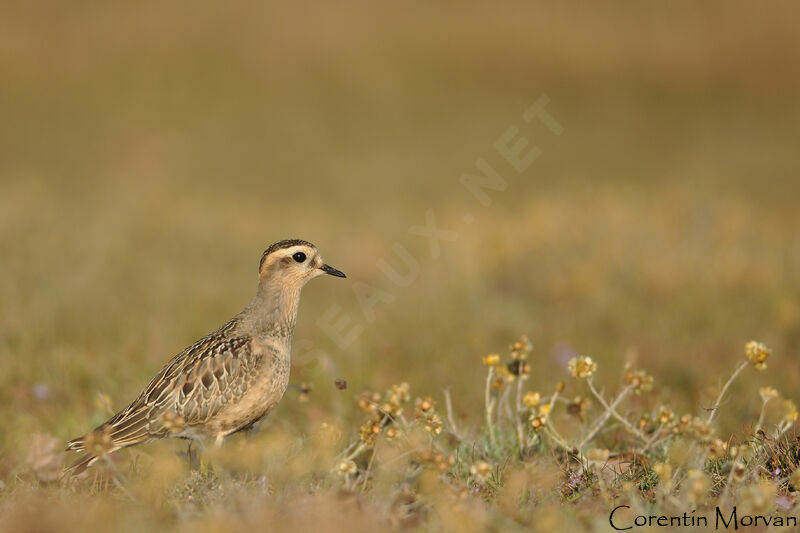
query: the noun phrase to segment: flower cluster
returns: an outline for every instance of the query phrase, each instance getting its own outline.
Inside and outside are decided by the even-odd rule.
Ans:
[[[529,391],[523,396],[522,401],[523,405],[527,408],[532,408],[536,407],[540,404],[541,400],[541,396],[539,392],[535,392]]]
[[[435,452],[431,450],[426,450],[416,455],[416,460],[419,464],[429,466],[442,472],[451,469],[456,463],[456,457],[451,454],[446,454],[442,452]]]
[[[536,375],[539,390],[530,390],[526,381],[536,360],[530,360],[531,342],[524,337],[509,346],[509,352],[482,356],[486,379],[484,388],[485,426],[459,431],[450,395],[445,391],[446,413],[431,396],[411,396],[408,383],[395,384],[384,392],[363,392],[355,401],[367,416],[357,439],[332,464],[332,472],[347,491],[377,487],[372,480],[391,463],[403,488],[398,498],[400,513],[419,513],[429,504],[428,496],[439,490],[430,483],[443,482],[455,498],[495,498],[502,506],[517,500],[518,491],[531,483],[526,475],[507,469],[504,457],[523,462],[543,453],[553,456],[559,469],[551,472],[565,480],[562,496],[574,499],[612,480],[605,471],[622,467],[632,476],[612,481],[624,494],[638,490],[647,500],[668,498],[677,503],[697,506],[717,498],[727,502],[760,481],[767,480],[780,490],[794,490],[800,483],[788,480],[797,465],[793,437],[783,437],[800,418],[799,407],[768,385],[759,389],[761,413],[751,432],[757,436],[738,443],[727,441],[714,422],[734,379],[750,366],[763,370],[771,350],[756,341],[745,346],[746,360],[740,359],[710,408],[682,415],[671,401],[637,397],[655,388],[653,376],[631,365],[624,365],[616,385],[597,386],[598,365],[590,356],[576,356],[568,362],[570,376],[585,383],[575,383],[576,390],[565,396],[563,381],[546,383],[543,376]],[[507,482],[512,498],[506,498],[500,489]],[[380,438],[380,451],[373,447]],[[443,436],[445,421],[449,431]]]
[[[507,384],[513,382],[518,378],[524,380],[528,379],[531,369],[530,365],[526,360],[533,348],[531,343],[527,337],[523,335],[520,339],[514,343],[509,347],[510,351],[511,360],[505,364],[501,364],[501,358],[499,354],[495,353],[488,354],[482,358],[483,364],[495,370],[492,376],[491,387],[495,390],[503,390]]]
[[[433,435],[437,435],[441,433],[443,425],[441,417],[436,413],[435,406],[435,402],[430,396],[423,398],[417,398],[415,402],[415,417],[416,421],[422,424],[426,431],[427,431]]]
[[[597,364],[593,361],[591,357],[585,356],[579,356],[570,360],[568,364],[568,369],[573,377],[579,379],[587,379],[592,376],[597,369]]]
[[[527,336],[523,335],[521,338],[510,346],[511,361],[506,365],[509,375],[516,376],[523,380],[527,379],[530,372],[530,366],[526,361],[528,355],[532,352],[533,348],[532,344]]]
[[[486,355],[482,358],[483,364],[487,366],[494,367],[498,366],[500,363],[500,355],[495,353]]]
[[[776,399],[779,395],[778,391],[774,388],[769,386],[759,388],[759,393],[762,400],[765,403],[772,399]]]
[[[531,405],[526,405],[526,407],[530,413],[528,419],[530,427],[535,431],[539,431],[543,429],[547,423],[552,407],[552,403],[541,403],[539,396],[539,393],[533,393],[536,397],[529,397],[530,400],[537,400],[534,402],[530,401]]]
[[[656,418],[660,425],[669,427],[674,423],[676,419],[675,414],[669,406],[663,406],[663,405],[659,407],[658,412]]]
[[[691,426],[693,420],[692,415],[687,413],[687,414],[682,415],[672,429],[673,433],[678,434],[683,434],[688,433]]]
[[[357,465],[351,460],[342,460],[337,467],[337,471],[342,477],[347,478],[357,473],[358,471]]]
[[[714,438],[709,445],[708,454],[709,458],[714,459],[724,459],[728,454],[728,443],[718,438]]]
[[[529,363],[521,359],[514,359],[506,365],[503,374],[508,376],[508,381],[513,381],[517,377],[523,380],[527,380],[531,369]]]
[[[583,421],[591,405],[591,401],[587,398],[577,396],[571,401],[567,405],[567,413],[577,418],[581,421]]]
[[[512,359],[517,360],[523,360],[527,358],[527,355],[531,353],[533,349],[533,345],[532,344],[526,335],[522,335],[520,339],[511,345],[510,348]]]
[[[547,422],[546,416],[539,414],[532,414],[529,421],[531,428],[535,431],[541,431],[545,426]]]
[[[799,413],[796,404],[791,400],[786,400],[783,402],[784,410],[784,420],[789,423],[794,423],[798,418]]]
[[[689,470],[687,473],[686,488],[685,492],[689,502],[693,505],[697,505],[703,502],[707,496],[710,485],[710,482],[705,473],[699,470]]]
[[[364,392],[356,398],[356,405],[369,416],[360,429],[360,437],[363,444],[372,445],[383,431],[389,439],[397,436],[399,430],[395,427],[390,427],[403,413],[403,405],[410,402],[409,383],[394,384],[381,395],[377,393]]]
[[[634,370],[628,366],[623,376],[624,381],[629,385],[633,386],[634,393],[638,395],[644,392],[652,390],[654,381],[653,377],[642,370]]]
[[[529,391],[522,395],[521,402],[522,409],[529,413],[528,418],[530,427],[535,431],[542,430],[545,426],[552,407],[553,396],[544,402],[540,392]],[[580,400],[578,397],[576,401]]]
[[[476,461],[470,468],[470,474],[480,481],[484,482],[489,479],[492,473],[492,466],[488,463],[484,461]]]
[[[711,441],[713,437],[713,433],[711,427],[708,422],[698,417],[694,417],[688,432],[701,443],[707,443]]]
[[[746,357],[753,365],[756,370],[761,371],[766,368],[766,359],[771,355],[771,351],[765,344],[754,341],[749,341],[745,347],[745,353]]]
[[[409,423],[403,416],[405,407],[411,400],[409,383],[402,383],[393,385],[382,394],[366,391],[356,398],[356,405],[369,416],[360,428],[360,438],[363,444],[370,446],[374,444],[380,434],[384,434],[386,438],[390,440],[399,436]],[[443,419],[436,411],[436,403],[430,396],[423,398],[417,398],[414,403],[414,421],[419,424],[431,435],[439,435],[443,430]]]

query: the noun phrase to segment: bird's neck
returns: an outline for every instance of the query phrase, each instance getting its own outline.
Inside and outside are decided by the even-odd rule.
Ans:
[[[266,340],[290,344],[296,321],[301,288],[274,283],[263,282],[259,285],[256,295],[243,313],[244,325],[252,336]]]

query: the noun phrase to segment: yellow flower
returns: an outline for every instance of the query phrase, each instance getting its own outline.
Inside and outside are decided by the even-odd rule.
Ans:
[[[436,414],[434,414],[427,419],[424,426],[425,430],[434,435],[437,435],[441,433],[443,426],[442,420],[440,416]]]
[[[718,438],[714,438],[711,442],[709,448],[709,457],[712,459],[720,459],[724,458],[727,454],[727,443]]]
[[[706,421],[698,417],[693,417],[689,432],[702,443],[706,443],[711,442],[713,436],[711,428]]]
[[[511,347],[511,353],[512,359],[517,360],[524,360],[531,351],[532,351],[533,347],[530,341],[527,336],[523,335],[520,340],[514,343]]]
[[[672,423],[675,419],[675,415],[673,411],[667,406],[660,406],[658,411],[657,418],[658,422],[662,425],[668,425]]]
[[[503,376],[498,376],[491,382],[491,387],[496,390],[502,390],[505,386],[507,382],[506,379],[505,380]]]
[[[345,461],[341,461],[338,466],[338,473],[344,477],[347,477],[356,473],[358,469],[355,463],[350,460]]]
[[[360,427],[359,431],[362,442],[370,446],[374,444],[377,439],[377,436],[381,433],[382,427],[382,423],[374,421],[368,421]]]
[[[580,356],[570,360],[568,364],[568,369],[574,378],[583,379],[590,378],[597,369],[596,363],[588,356]]]
[[[680,417],[678,424],[676,424],[672,431],[677,434],[678,433],[682,434],[688,431],[692,421],[692,416],[689,414],[685,414]]]
[[[770,386],[766,386],[759,389],[759,393],[763,402],[765,403],[772,399],[777,398],[779,394],[777,390]]]
[[[656,463],[653,467],[654,472],[658,475],[662,482],[665,482],[672,479],[672,466],[668,463]]]
[[[356,398],[356,403],[359,408],[366,413],[372,414],[377,411],[377,406],[381,399],[380,395],[376,393],[372,393],[365,391]]]
[[[787,422],[794,423],[798,418],[798,412],[797,408],[795,404],[792,400],[785,400],[783,403],[785,411],[784,418]]]
[[[499,354],[490,354],[482,358],[483,364],[492,367],[500,365],[500,358]]]
[[[403,383],[391,385],[391,391],[389,397],[390,397],[389,401],[393,403],[398,404],[402,402],[408,402],[410,399],[410,385],[406,382],[401,382]]]
[[[632,386],[636,395],[652,390],[653,386],[654,378],[646,373],[645,371],[628,369],[624,375],[625,382]]]
[[[445,454],[441,452],[437,452],[435,453],[429,450],[425,450],[417,456],[417,460],[421,463],[436,467],[439,471],[444,471],[455,465],[456,461],[455,456]]]
[[[740,462],[735,462],[733,466],[733,474],[732,479],[737,482],[741,482],[745,480],[747,473],[745,466]]]
[[[432,411],[435,407],[435,403],[433,399],[429,396],[423,399],[418,397],[415,401],[415,408],[417,417],[423,416],[423,415]]]
[[[446,455],[439,453],[441,454],[437,454],[436,459],[437,467],[442,471],[446,470],[454,466],[456,462],[456,459],[454,455]]]
[[[490,464],[484,461],[477,461],[471,466],[470,470],[471,474],[481,481],[486,481],[490,476],[492,472],[492,468]]]
[[[710,483],[708,478],[703,471],[697,470],[690,470],[687,472],[688,476],[686,490],[689,501],[693,504],[699,503],[706,498]]]
[[[539,431],[543,429],[546,423],[546,418],[542,416],[531,416],[530,421],[531,426],[535,431]]]
[[[747,358],[753,365],[755,369],[759,371],[763,370],[767,367],[765,360],[771,355],[771,351],[767,346],[762,343],[754,341],[749,341],[745,347],[745,354]]]
[[[539,415],[544,417],[548,416],[551,410],[551,406],[550,402],[545,404],[541,405],[539,409]]]
[[[536,392],[527,392],[522,399],[523,404],[528,408],[532,408],[538,406],[540,402],[541,398],[540,393]]]

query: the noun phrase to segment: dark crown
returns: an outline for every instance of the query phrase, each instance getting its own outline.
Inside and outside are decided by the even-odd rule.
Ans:
[[[288,239],[284,240],[278,241],[269,246],[262,255],[259,266],[260,271],[267,257],[267,256],[279,250],[289,248],[295,246],[302,245],[314,248],[313,244],[307,241],[300,239]]]

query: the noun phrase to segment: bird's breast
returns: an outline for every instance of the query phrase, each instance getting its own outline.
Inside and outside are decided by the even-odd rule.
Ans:
[[[254,340],[253,352],[258,362],[247,376],[247,389],[244,395],[237,401],[231,404],[218,415],[216,422],[221,433],[229,434],[252,424],[267,415],[281,400],[288,386],[290,369],[290,359],[288,350],[282,350],[275,346]]]

